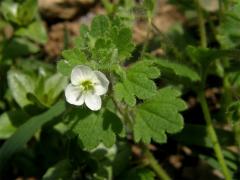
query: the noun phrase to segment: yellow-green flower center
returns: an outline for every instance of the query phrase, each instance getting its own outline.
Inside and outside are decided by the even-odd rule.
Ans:
[[[84,91],[90,91],[94,89],[93,83],[89,80],[86,80],[82,82],[81,85]]]

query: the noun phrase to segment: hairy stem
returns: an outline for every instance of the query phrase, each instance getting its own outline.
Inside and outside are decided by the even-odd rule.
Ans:
[[[151,31],[151,27],[152,19],[150,18],[148,18],[147,31],[146,38],[142,48],[141,52],[140,56],[141,54],[141,57],[143,57],[148,46],[149,42],[150,35]]]
[[[231,176],[230,174],[224,158],[219,142],[214,128],[212,122],[210,114],[207,103],[204,92],[204,90],[202,90],[199,94],[199,99],[203,112],[207,127],[207,131],[213,145],[213,148],[215,152],[217,159],[221,167],[221,168],[226,180],[231,180]]]
[[[218,13],[219,11],[218,15],[219,13],[219,17],[220,23],[222,21],[225,11],[225,6],[223,0],[219,0],[219,9]]]
[[[206,34],[205,21],[204,17],[203,12],[199,4],[199,0],[195,0],[196,9],[197,9],[198,20],[199,30],[201,45],[201,47],[205,47],[203,48],[207,47],[207,38]]]
[[[226,180],[231,180],[231,176],[230,174],[223,155],[215,130],[213,126],[213,125],[211,117],[207,103],[204,92],[204,87],[206,80],[207,71],[203,74],[202,83],[202,88],[199,93],[198,95],[199,99],[202,109],[204,116],[205,122],[206,120],[207,130],[208,136],[210,137],[213,147],[215,153],[218,161],[221,167],[223,174],[224,175]],[[206,48],[207,46],[207,38],[206,33],[205,22],[202,10],[199,4],[199,0],[195,0],[196,7],[197,9],[198,19],[199,29],[200,35],[201,47]]]
[[[146,146],[144,149],[145,150],[144,152],[145,156],[147,159],[148,165],[154,170],[156,174],[159,178],[159,179],[164,180],[171,180],[171,179],[164,169],[161,167],[153,155]]]
[[[111,14],[113,9],[113,4],[108,0],[101,0],[101,2],[107,11],[108,14]]]
[[[147,146],[148,145],[143,145],[144,154],[147,160],[148,164],[154,171],[159,178],[159,179],[166,180],[171,180],[171,179],[165,171],[160,165],[157,161],[153,155],[149,150]],[[113,101],[115,106],[120,114],[121,114],[122,118],[124,118],[124,122],[126,122],[130,127],[132,132],[133,128],[133,122],[132,118],[129,114],[128,109],[122,109],[119,105],[115,98],[112,95],[112,99]]]

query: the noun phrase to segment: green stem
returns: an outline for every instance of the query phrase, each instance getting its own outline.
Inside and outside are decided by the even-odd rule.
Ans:
[[[144,55],[148,45],[151,31],[151,26],[152,22],[151,18],[148,18],[147,33],[145,41],[143,45],[141,53],[141,57],[143,57],[143,55]]]
[[[205,21],[203,13],[198,0],[195,0],[196,7],[197,9],[198,19],[199,31],[200,35],[201,47],[202,47],[206,48],[207,46],[207,38],[206,34]]]
[[[125,109],[124,109],[119,105],[117,101],[114,97],[114,95],[112,95],[112,98],[113,102],[119,113],[122,117],[123,120],[126,124],[128,128],[132,131],[133,127],[133,125],[131,119]]]
[[[156,174],[159,178],[159,179],[166,180],[171,180],[171,179],[164,169],[161,167],[153,155],[146,146],[145,151],[145,157],[147,158],[149,166],[154,170]]]
[[[147,146],[148,145],[143,145],[143,148],[145,156],[147,159],[148,164],[155,172],[158,177],[163,180],[171,180],[171,179],[165,171],[160,165],[152,154],[149,150]],[[113,95],[112,98],[112,99],[115,105],[115,106],[121,115],[124,119],[124,120],[130,127],[132,132],[133,128],[133,124],[132,117],[129,116],[128,110],[124,109],[121,108],[118,103],[115,99]]]
[[[214,128],[212,122],[210,113],[208,107],[204,92],[204,90],[202,90],[199,94],[199,99],[203,112],[204,116],[207,126],[207,131],[210,138],[212,142],[214,151],[215,151],[216,156],[226,180],[231,180],[231,176],[229,172],[228,168],[224,159],[224,158],[219,142]]]
[[[106,9],[108,14],[111,14],[113,10],[113,4],[108,0],[101,0],[101,2],[103,5],[105,9]]]
[[[223,0],[219,0],[219,11],[218,15],[219,13],[219,19],[221,23],[223,18],[224,17],[225,11],[225,6]]]

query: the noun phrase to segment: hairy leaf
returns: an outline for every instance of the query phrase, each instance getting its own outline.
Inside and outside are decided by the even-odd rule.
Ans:
[[[130,56],[132,51],[134,48],[134,46],[132,42],[132,33],[130,29],[128,28],[123,28],[118,31],[114,28],[113,29],[112,35],[113,34],[112,38],[113,42],[118,50],[118,53],[121,59],[123,59]]]
[[[74,66],[82,64],[86,64],[87,62],[87,58],[85,54],[78,48],[74,48],[72,49],[63,51],[62,54],[62,55],[64,58],[64,60],[60,60],[57,65],[58,72],[59,72],[66,76],[70,76],[72,70]]]
[[[126,76],[121,83],[116,84],[114,88],[115,92],[115,94],[118,100],[124,100],[128,105],[133,106],[136,104],[135,96],[141,99],[147,99],[155,95],[157,91],[156,85],[152,79],[154,79],[160,76],[160,73],[158,69],[152,65],[152,62],[145,61],[141,61],[134,64],[127,68],[126,72]]]
[[[92,112],[85,110],[87,109],[75,109],[68,115],[67,119],[75,123],[72,125],[73,131],[78,137],[82,146],[88,150],[90,150],[94,148],[102,142],[106,147],[108,147],[112,146],[115,142],[116,138],[116,134],[120,134],[122,130],[122,124],[120,120],[116,115],[111,112],[107,110],[99,111],[101,112],[91,113]]]
[[[145,143],[150,143],[151,139],[159,143],[166,142],[166,133],[175,133],[179,131],[183,128],[183,119],[179,111],[186,109],[186,105],[184,101],[179,98],[180,92],[170,87],[160,89],[157,94],[147,101],[140,105],[136,109],[136,120],[134,126],[134,138],[137,143],[141,140]]]
[[[90,32],[93,37],[101,37],[105,35],[108,31],[110,26],[109,18],[108,17],[103,15],[98,15],[100,16],[96,16],[93,20],[91,26],[91,30]]]

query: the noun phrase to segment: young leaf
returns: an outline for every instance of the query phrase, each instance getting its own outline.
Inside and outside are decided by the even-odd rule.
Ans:
[[[100,16],[96,16],[93,20],[91,25],[91,29],[90,33],[93,37],[97,38],[95,37],[102,37],[109,31],[110,23],[109,19],[108,17],[103,15],[98,15]]]
[[[95,46],[92,50],[92,59],[100,64],[110,64],[115,63],[117,62],[116,58],[114,59],[111,58],[118,55],[116,51],[114,50],[116,49],[112,43],[109,39],[104,39],[100,38],[96,40]],[[116,53],[116,55],[113,54]]]
[[[78,48],[76,48],[72,49],[66,50],[62,52],[62,56],[64,57],[64,60],[60,60],[57,65],[58,72],[66,76],[70,76],[72,70],[74,66],[82,64],[86,64],[87,62],[87,58],[85,54]]]
[[[141,99],[146,99],[151,97],[155,95],[157,91],[156,85],[152,79],[154,79],[160,76],[160,72],[157,67],[153,67],[152,62],[145,61],[141,61],[132,65],[128,68],[127,69],[126,76],[121,83],[116,84],[114,88],[115,92],[115,94],[118,100],[122,100],[123,99],[128,105],[133,106],[134,106],[136,102],[135,97],[137,97]]]
[[[186,105],[184,101],[179,98],[180,92],[170,87],[160,89],[157,94],[147,101],[140,105],[136,109],[136,120],[134,126],[134,138],[137,143],[141,140],[145,143],[150,143],[151,139],[159,143],[166,142],[166,133],[175,133],[179,131],[183,128],[183,119],[179,112],[186,109]]]
[[[133,52],[134,46],[132,42],[132,33],[130,29],[128,28],[122,28],[118,31],[120,32],[116,31],[116,30],[111,33],[113,33],[112,40],[113,38],[113,42],[118,50],[118,53],[121,59],[123,59],[129,57],[130,57],[132,50]],[[114,28],[113,29],[114,31]]]
[[[91,113],[85,109],[74,109],[72,113],[67,117],[67,119],[75,123],[73,126],[73,131],[78,137],[82,146],[88,150],[90,150],[96,147],[101,143],[103,143],[106,147],[110,147],[111,146],[115,143],[116,139],[116,134],[120,134],[122,130],[122,124],[120,120],[116,115],[111,112],[107,110],[105,110],[95,113]]]
[[[86,25],[84,24],[80,26],[80,35],[75,39],[75,43],[76,47],[81,48],[82,48],[82,49],[87,47],[88,43],[86,42],[90,39],[88,39],[89,37],[89,27]]]

